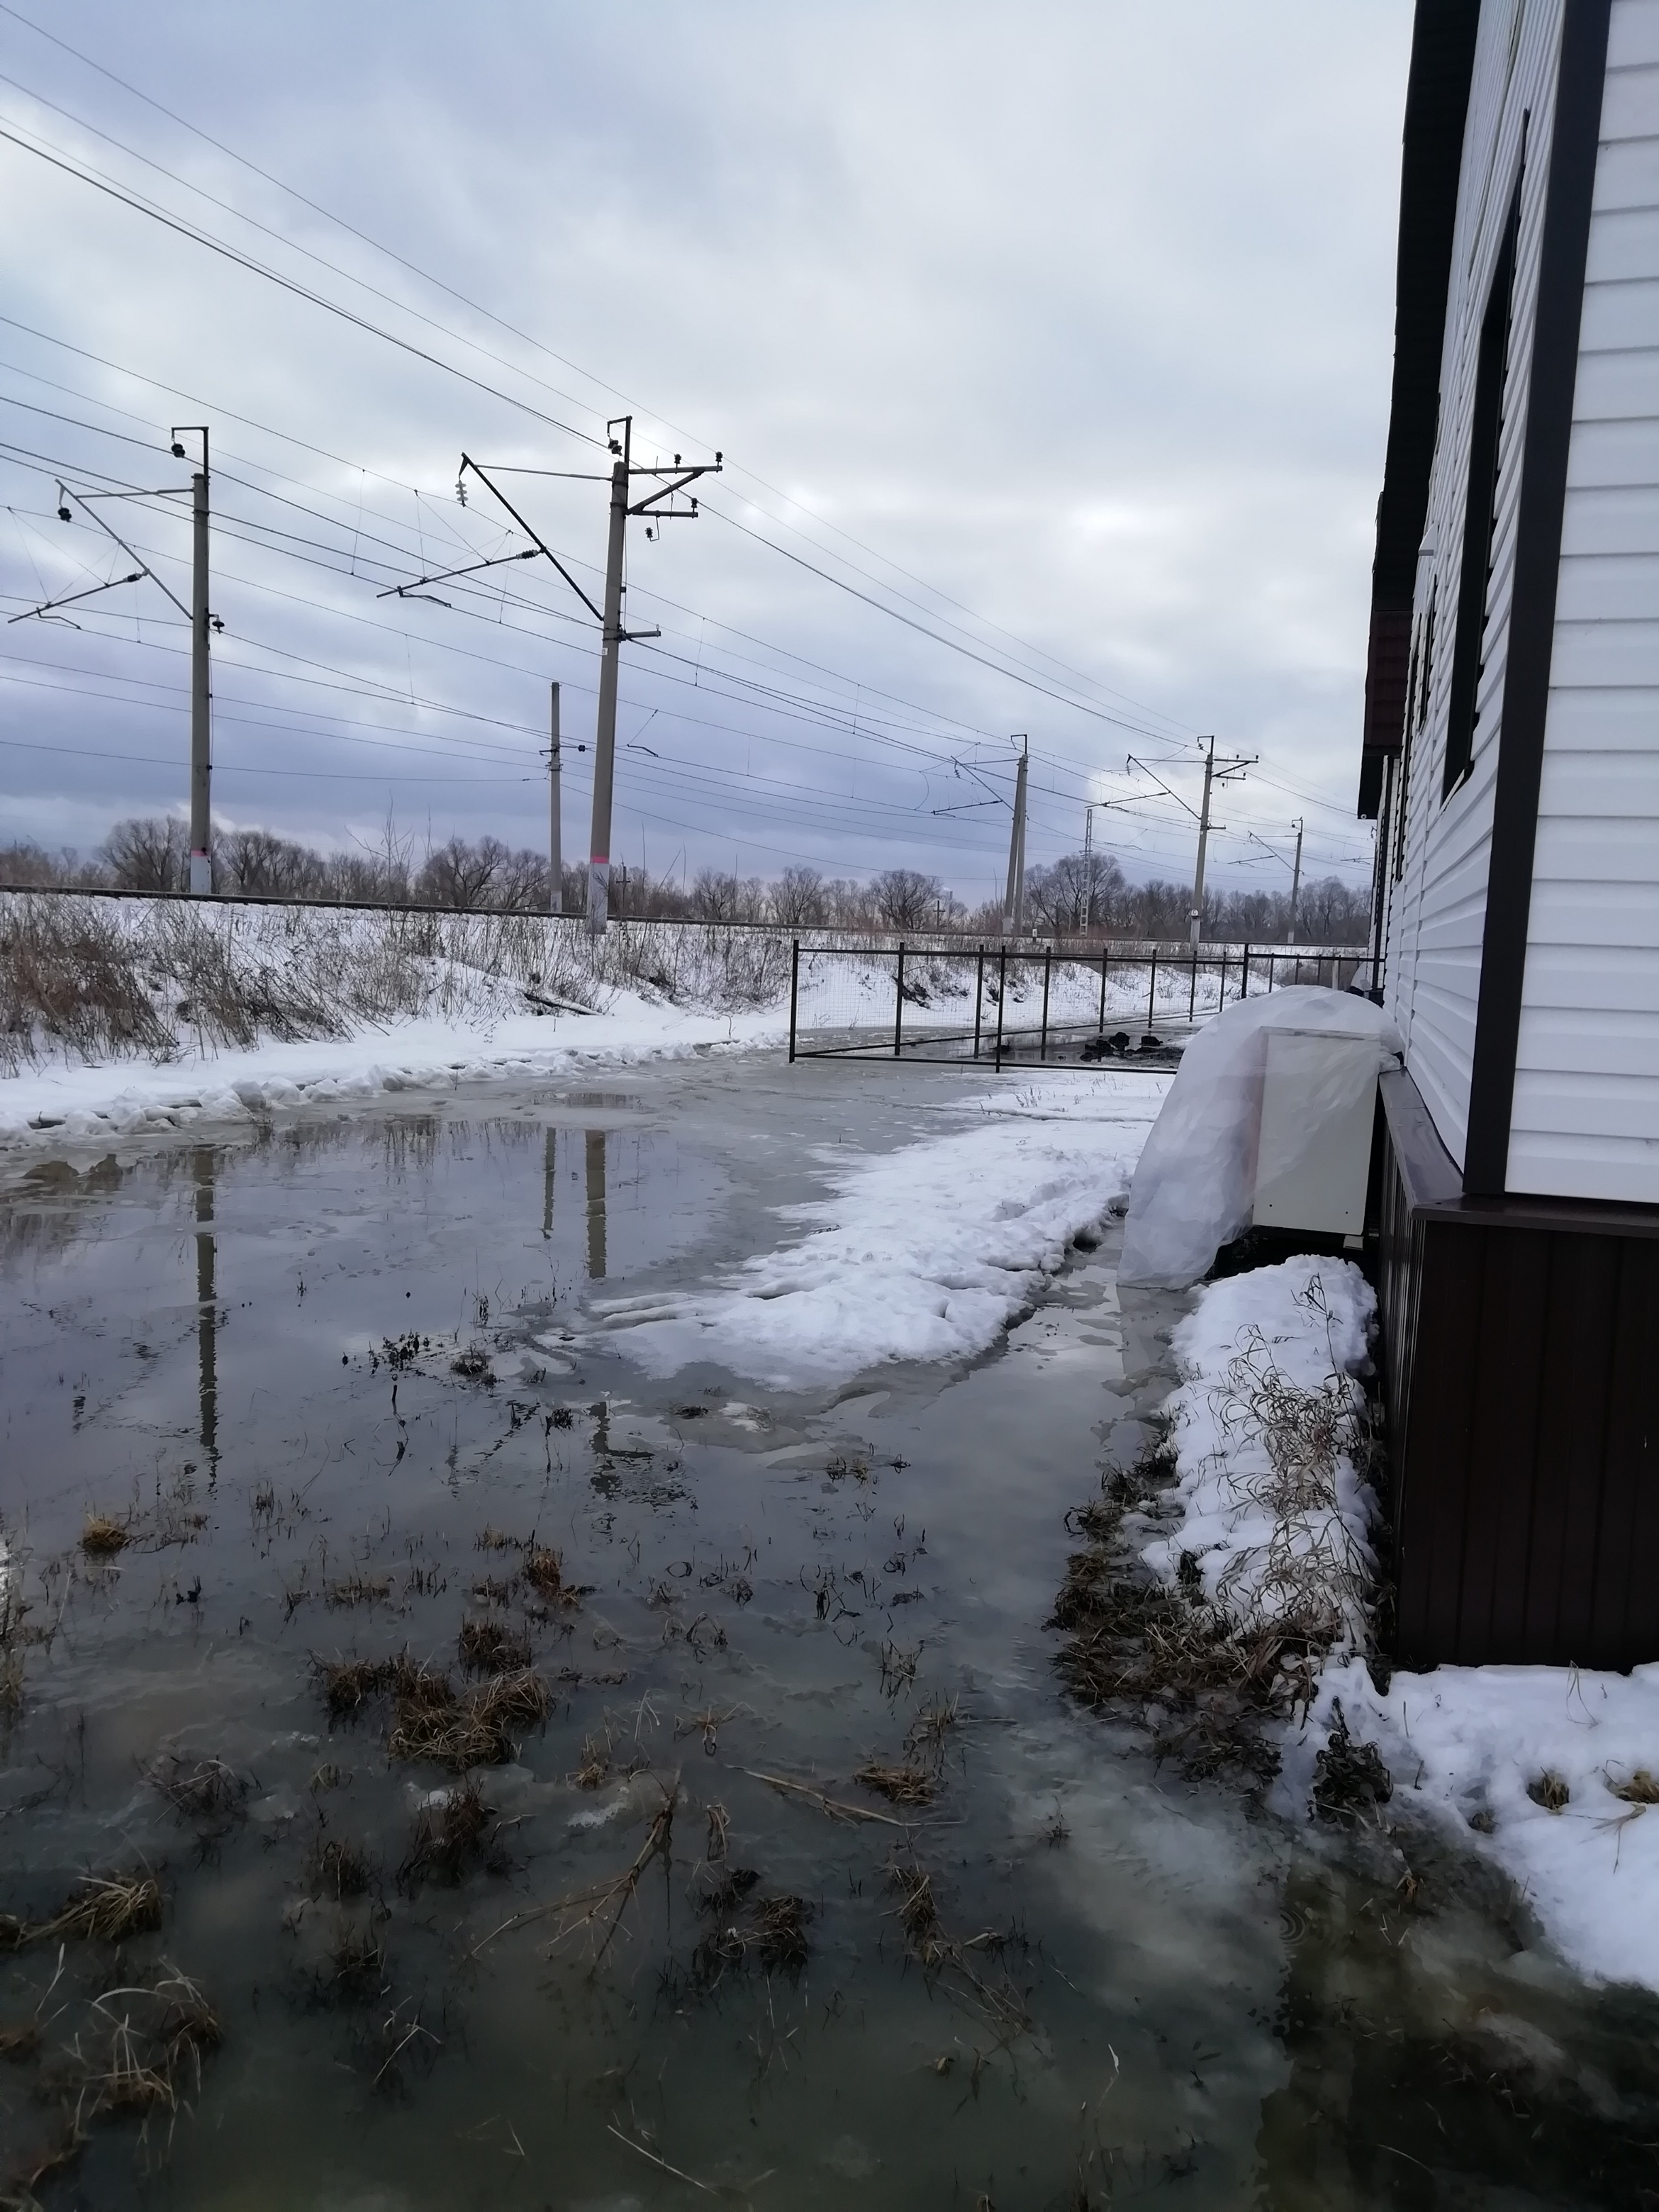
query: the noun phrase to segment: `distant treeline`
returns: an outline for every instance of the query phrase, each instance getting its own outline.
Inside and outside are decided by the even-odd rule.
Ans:
[[[326,854],[262,830],[237,830],[215,837],[214,884],[220,891],[310,902],[359,902],[501,912],[546,911],[550,872],[546,856],[488,837],[471,842],[458,837],[417,857],[411,841],[388,831],[379,847]],[[952,929],[994,936],[1000,927],[1000,902],[969,909],[934,876],[909,869],[889,869],[864,880],[826,877],[811,867],[789,867],[771,881],[703,868],[687,885],[617,862],[611,873],[611,911],[626,917],[892,932]],[[1165,940],[1188,935],[1190,886],[1163,881],[1132,884],[1110,854],[1074,853],[1027,874],[1025,928],[1040,935]],[[120,822],[94,854],[50,853],[29,841],[0,847],[0,888],[83,887],[182,893],[188,889],[188,831],[176,817],[150,817]],[[1206,893],[1203,931],[1208,940],[1278,944],[1290,937],[1289,890]],[[1301,943],[1353,945],[1367,941],[1369,897],[1333,877],[1302,884],[1295,934]],[[586,906],[586,868],[562,870],[562,910],[579,914]]]

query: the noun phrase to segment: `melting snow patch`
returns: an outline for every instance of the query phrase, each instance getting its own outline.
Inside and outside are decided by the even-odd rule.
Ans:
[[[1170,1584],[1200,1573],[1206,1595],[1248,1629],[1322,1608],[1335,1632],[1303,1724],[1287,1729],[1272,1802],[1286,1818],[1310,1818],[1320,1754],[1344,1736],[1362,1758],[1370,1746],[1389,1773],[1388,1824],[1425,1820],[1500,1867],[1515,1882],[1565,1960],[1589,1978],[1659,1986],[1659,1664],[1623,1676],[1540,1667],[1442,1668],[1426,1674],[1399,1673],[1379,1692],[1365,1660],[1367,1587],[1375,1571],[1365,1534],[1371,1500],[1353,1457],[1374,1297],[1357,1269],[1344,1261],[1303,1258],[1212,1285],[1171,1340],[1186,1378],[1170,1402],[1183,1520],[1143,1553],[1149,1568]],[[1337,1420],[1334,1479],[1309,1486],[1297,1474],[1321,1455],[1304,1448],[1320,1428],[1322,1403]]]
[[[984,1351],[1033,1300],[1075,1237],[1095,1228],[1125,1188],[1169,1079],[1118,1073],[1057,1079],[963,1103],[975,1126],[884,1153],[848,1159],[842,1151],[821,1152],[834,1195],[779,1212],[809,1231],[799,1243],[755,1257],[702,1290],[599,1304],[593,1310],[605,1339],[659,1377],[702,1360],[783,1389],[843,1382],[884,1361],[957,1359]]]
[[[1176,1586],[1184,1557],[1201,1578],[1204,1595],[1247,1632],[1292,1620],[1317,1628],[1338,1653],[1364,1646],[1368,1595],[1376,1565],[1367,1536],[1375,1500],[1353,1462],[1365,1412],[1360,1375],[1369,1370],[1368,1335],[1376,1313],[1376,1297],[1358,1267],[1340,1260],[1304,1255],[1212,1284],[1172,1334],[1171,1348],[1186,1379],[1166,1403],[1179,1476],[1174,1494],[1184,1510],[1178,1530],[1146,1547],[1142,1557],[1160,1581]]]
[[[1328,1739],[1338,1701],[1352,1736],[1373,1739],[1393,1778],[1392,1817],[1414,1814],[1444,1827],[1504,1869],[1526,1897],[1553,1943],[1578,1971],[1594,1978],[1659,1986],[1659,1665],[1638,1668],[1628,1676],[1542,1667],[1442,1668],[1425,1674],[1396,1673],[1382,1694],[1361,1662],[1327,1669],[1308,1727],[1288,1745],[1279,1790],[1283,1809],[1305,1812],[1315,1758]]]

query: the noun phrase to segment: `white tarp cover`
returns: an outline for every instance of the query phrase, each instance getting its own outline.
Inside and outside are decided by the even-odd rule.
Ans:
[[[1359,996],[1323,987],[1294,986],[1236,1002],[1203,1026],[1188,1047],[1133,1176],[1118,1275],[1121,1284],[1184,1289],[1207,1273],[1219,1248],[1249,1227],[1252,1213],[1268,1030],[1283,1029],[1375,1039],[1379,1073],[1388,1056],[1399,1051],[1398,1038],[1381,1009]],[[1334,1056],[1328,1080],[1311,1084],[1306,1103],[1309,1127],[1352,1105],[1353,1055]]]

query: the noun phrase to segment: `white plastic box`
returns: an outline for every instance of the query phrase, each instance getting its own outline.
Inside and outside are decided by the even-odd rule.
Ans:
[[[1285,1029],[1267,1031],[1253,1213],[1256,1225],[1330,1235],[1357,1236],[1363,1231],[1373,1136],[1379,1057],[1376,1036]]]

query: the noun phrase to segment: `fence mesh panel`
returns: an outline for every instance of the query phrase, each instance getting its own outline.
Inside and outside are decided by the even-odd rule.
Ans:
[[[1237,997],[1298,981],[1348,985],[1369,963],[1355,951],[1220,949],[1190,954],[1129,949],[1070,953],[1047,949],[801,946],[794,952],[791,1031],[793,1055],[947,1059],[1074,1059],[1142,1052],[1186,1030]]]

